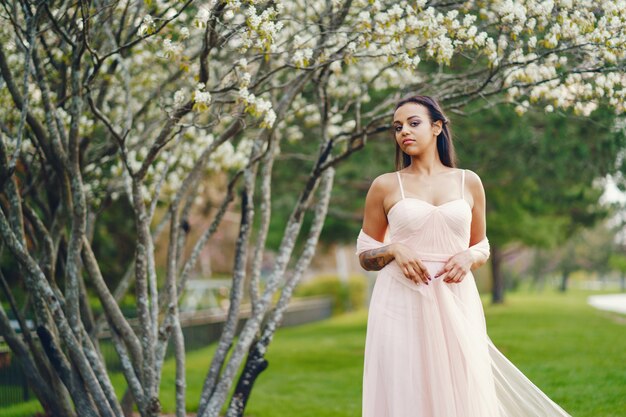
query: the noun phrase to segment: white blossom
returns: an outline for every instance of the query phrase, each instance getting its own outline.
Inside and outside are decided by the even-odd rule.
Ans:
[[[160,55],[168,59],[178,55],[181,53],[183,48],[181,44],[177,42],[173,42],[169,39],[164,39],[162,45],[163,49],[160,51]]]
[[[205,28],[207,23],[211,16],[211,13],[209,9],[205,6],[200,6],[194,20],[194,26],[201,29]]]
[[[276,119],[276,115],[273,109],[268,109],[264,114],[262,125],[265,127],[272,127],[274,124]]]
[[[183,90],[181,89],[179,90],[177,90],[174,95],[174,101],[173,103],[175,107],[179,107],[180,106],[184,103],[185,99],[185,94]]]
[[[339,61],[334,61],[329,65],[329,69],[336,74],[342,73],[341,72],[341,62]]]
[[[209,104],[211,100],[211,94],[208,92],[196,91],[194,97],[195,102],[198,103]]]
[[[248,87],[251,81],[251,74],[248,72],[242,72],[244,73],[240,74],[240,78],[239,85],[242,87]]]
[[[292,57],[292,61],[296,67],[306,67],[309,63],[313,53],[312,49],[308,48],[296,50]]]

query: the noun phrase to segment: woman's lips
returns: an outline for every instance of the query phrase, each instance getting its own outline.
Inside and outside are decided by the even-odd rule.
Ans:
[[[412,139],[411,139],[403,139],[402,144],[405,145],[411,143],[416,141]]]

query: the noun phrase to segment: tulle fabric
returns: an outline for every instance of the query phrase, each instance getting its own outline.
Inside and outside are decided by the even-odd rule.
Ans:
[[[378,273],[369,308],[364,364],[363,393],[363,417],[552,417],[569,415],[543,393],[500,353],[487,336],[484,313],[473,275],[469,274],[458,284],[445,283],[441,278],[433,278],[429,285],[418,285],[406,278],[393,260]],[[361,231],[357,240],[357,253],[383,246],[391,242],[400,241],[413,248],[433,277],[451,256],[460,251],[468,248],[471,219],[471,210],[463,198],[440,206],[434,206],[420,200],[404,198],[397,203],[388,214],[389,231],[383,243]],[[485,251],[484,241],[479,250]]]

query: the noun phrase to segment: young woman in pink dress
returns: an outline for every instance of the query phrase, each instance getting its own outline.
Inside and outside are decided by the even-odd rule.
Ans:
[[[485,193],[479,176],[473,172],[457,168],[449,123],[436,100],[427,96],[415,96],[398,102],[393,119],[397,172],[384,174],[374,179],[366,198],[363,225],[357,241],[357,252],[363,269],[379,271],[370,303],[365,352],[363,388],[363,417],[540,417],[569,416],[566,412],[546,396],[498,351],[487,336],[483,309],[471,270],[485,263],[489,256],[485,216]]]

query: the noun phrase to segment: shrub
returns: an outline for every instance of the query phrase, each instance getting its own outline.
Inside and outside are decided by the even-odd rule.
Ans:
[[[330,296],[333,301],[333,314],[338,314],[347,311],[360,309],[365,306],[367,287],[367,282],[364,276],[358,275],[353,275],[348,278],[347,284],[341,281],[338,276],[332,275],[323,275],[317,277],[298,286],[295,291],[294,295],[299,297],[316,296]]]

